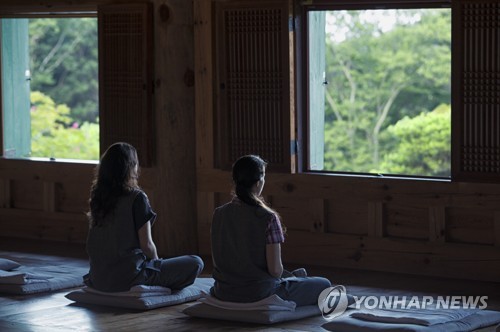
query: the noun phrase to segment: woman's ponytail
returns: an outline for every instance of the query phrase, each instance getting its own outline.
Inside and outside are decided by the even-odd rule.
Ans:
[[[233,165],[232,172],[235,194],[240,200],[249,205],[262,207],[262,208],[271,213],[278,215],[276,211],[269,207],[263,199],[263,198],[257,195],[253,192],[253,188],[256,183],[264,180],[265,169],[267,164],[263,159],[256,155],[246,155],[239,158]]]

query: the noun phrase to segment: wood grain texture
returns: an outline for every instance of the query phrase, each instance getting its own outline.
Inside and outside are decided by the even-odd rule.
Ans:
[[[38,1],[34,0],[8,1],[0,2],[0,15],[11,16],[17,13],[21,16],[34,12],[61,11],[95,11],[99,5],[147,2],[154,4],[154,85],[155,89],[153,130],[156,136],[154,144],[155,163],[152,167],[142,169],[139,183],[146,192],[159,219],[153,228],[153,234],[160,256],[197,253],[196,179],[194,95],[194,89],[193,2],[181,0],[132,1],[128,0]],[[20,238],[39,238],[84,243],[87,225],[84,215],[88,208],[87,201],[96,163],[88,163],[42,160],[14,160],[0,159],[0,202],[3,208],[10,211],[1,212],[0,221],[2,225],[1,233]],[[13,223],[10,217],[20,218]],[[169,18],[164,15],[167,10]]]
[[[331,267],[337,266],[443,276],[459,276],[476,280],[500,280],[499,248],[500,234],[498,205],[500,201],[500,184],[457,182],[294,173],[268,173],[264,193],[285,217],[283,222],[291,228],[284,251],[285,262],[298,264],[308,262]],[[155,79],[154,120],[156,165],[142,170],[140,182],[159,217],[152,233],[161,256],[185,253],[210,253],[209,229],[213,208],[227,201],[231,190],[230,172],[214,169],[214,102],[217,96],[214,92],[214,78],[212,0],[154,0],[155,44]],[[84,216],[95,163],[82,163],[0,159],[0,233],[22,239],[37,239],[84,243],[88,226]],[[99,4],[130,3],[137,1],[99,0],[63,1],[5,0],[0,3],[0,14],[7,15],[37,11],[64,10],[95,10]],[[456,99],[464,94],[455,93]],[[168,18],[164,14],[167,8]]]
[[[194,13],[194,47],[195,82],[195,107],[196,139],[196,167],[212,167],[214,162],[214,131],[213,110],[213,88],[212,84],[213,80],[212,55],[213,50],[211,34],[212,30],[211,7],[211,1],[203,0],[195,0],[193,9]]]
[[[357,268],[440,276],[458,276],[475,280],[500,280],[500,254],[495,243],[497,228],[497,208],[500,198],[498,185],[392,179],[372,177],[349,177],[308,174],[284,174],[268,173],[263,194],[267,197],[272,197],[271,203],[282,216],[283,223],[290,226],[283,250],[285,262],[299,264],[309,263],[324,266]],[[225,196],[231,191],[230,172],[210,169],[198,169],[198,189],[200,193],[214,193]],[[324,234],[311,229],[319,210],[317,205],[310,203],[325,200],[324,222],[327,226]],[[209,224],[199,224],[200,248],[208,252]]]
[[[168,1],[154,1],[155,43],[155,96],[154,100],[155,110],[155,125],[156,137],[155,146],[156,164],[149,171],[148,177],[143,184],[147,187],[153,207],[158,214],[158,220],[153,229],[153,236],[158,248],[160,255],[166,256],[197,253],[196,172],[194,93],[193,6],[192,1],[168,0]],[[170,14],[167,20],[163,14],[166,9]]]

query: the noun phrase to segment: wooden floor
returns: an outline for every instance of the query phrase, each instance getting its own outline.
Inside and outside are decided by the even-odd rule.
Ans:
[[[321,316],[293,322],[266,326],[190,318],[181,311],[192,303],[140,312],[100,306],[83,306],[75,304],[64,297],[68,290],[36,295],[17,296],[5,295],[0,297],[0,331],[141,331],[326,331],[320,327],[326,322]],[[500,283],[473,282],[455,279],[444,279],[420,277],[396,274],[338,269],[331,269],[308,267],[308,273],[327,277],[336,284],[343,284],[353,295],[383,295],[388,293],[408,296],[425,294],[430,295],[463,295],[488,296],[488,309],[500,311]],[[19,240],[0,238],[0,250],[5,250],[62,256],[87,261],[83,245],[67,245],[59,243]],[[478,330],[484,332],[494,332],[495,326]],[[208,277],[211,267],[207,267],[204,272]]]

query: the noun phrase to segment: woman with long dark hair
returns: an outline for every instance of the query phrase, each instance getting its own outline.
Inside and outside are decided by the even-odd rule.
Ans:
[[[308,277],[304,269],[291,273],[284,271],[281,256],[281,245],[284,241],[284,232],[277,212],[268,206],[261,196],[265,181],[265,174],[266,162],[256,155],[247,155],[240,158],[233,164],[232,173],[234,185],[234,197],[231,202],[217,208],[214,212],[211,230],[212,256],[214,265],[213,276],[215,280],[214,286],[211,291],[213,295],[223,301],[240,302],[254,302],[275,294],[286,300],[294,301],[298,306],[316,304],[320,293],[331,285],[330,280],[320,277]]]
[[[113,292],[126,291],[135,285],[157,285],[176,289],[180,289],[192,284],[203,268],[203,261],[197,256],[189,255],[166,259],[159,259],[156,247],[151,235],[151,229],[156,220],[157,214],[152,210],[147,196],[138,185],[139,167],[136,149],[128,143],[119,142],[111,145],[101,157],[91,189],[89,204],[91,209],[88,214],[90,226],[87,242],[87,251],[90,261],[90,270],[85,279],[87,285],[101,291]]]

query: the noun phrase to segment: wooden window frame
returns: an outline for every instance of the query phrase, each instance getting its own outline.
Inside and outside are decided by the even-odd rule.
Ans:
[[[97,7],[90,5],[84,5],[70,6],[57,4],[53,6],[35,5],[32,4],[28,5],[0,5],[0,18],[68,18],[89,17],[93,17],[97,18]],[[49,157],[45,158],[36,158],[10,157],[7,151],[4,151],[4,114],[3,105],[1,102],[3,97],[1,91],[0,93],[0,158],[12,159],[43,160],[49,160]],[[83,164],[86,161],[82,161]]]
[[[464,95],[464,87],[470,91],[479,90],[486,103],[491,103],[500,96],[493,94],[489,95],[488,87],[484,83],[489,78],[488,73],[482,80],[483,84],[478,87],[475,80],[464,77],[464,70],[469,70],[469,76],[475,74],[474,70],[483,71],[487,70],[491,76],[498,75],[498,67],[496,74],[494,66],[500,66],[496,63],[490,45],[488,54],[484,51],[478,51],[474,53],[476,63],[471,64],[471,52],[465,44],[463,35],[468,33],[471,40],[477,31],[467,30],[463,23],[464,8],[469,5],[500,6],[497,0],[452,0],[444,1],[440,0],[408,1],[395,0],[375,1],[366,0],[350,1],[315,0],[296,6],[300,27],[297,31],[297,44],[296,51],[298,58],[297,77],[307,77],[309,59],[307,49],[307,12],[311,10],[332,10],[377,9],[436,8],[449,7],[452,11],[452,57],[451,66],[452,96],[451,101],[452,109],[451,154],[451,181],[478,182],[500,182],[500,128],[495,129],[484,124],[489,118],[500,122],[500,106],[496,105],[496,113],[492,106],[486,115],[474,113],[472,108],[481,109],[488,107],[477,98],[476,103],[469,108],[469,114],[465,109],[467,104]],[[299,111],[298,141],[300,142],[300,150],[304,152],[299,155],[299,172],[310,172],[308,156],[309,138],[308,129],[309,115],[308,84],[307,80],[297,78],[297,85]],[[466,117],[479,117],[478,122],[484,122],[469,130],[468,138],[464,136],[464,129],[474,125],[466,122]],[[487,68],[478,64],[479,59],[488,59],[491,67]],[[490,140],[496,144],[496,151],[484,142]],[[481,42],[473,39],[469,44]],[[498,51],[498,43],[493,45]],[[474,140],[477,135],[483,138]],[[464,156],[469,151],[468,159]],[[478,151],[475,156],[473,151]]]
[[[70,5],[64,4],[42,5],[0,5],[0,18],[44,18],[63,17],[67,18],[78,17],[98,17],[100,13],[112,10],[123,12],[134,10],[142,13],[142,22],[144,26],[144,33],[142,42],[145,61],[142,74],[142,106],[141,111],[144,116],[139,117],[141,130],[139,139],[130,139],[126,130],[118,128],[122,133],[115,135],[117,128],[109,125],[109,120],[106,128],[102,122],[106,114],[106,109],[102,106],[101,101],[105,93],[103,89],[103,70],[101,56],[99,56],[99,79],[100,153],[104,152],[107,147],[115,141],[126,141],[135,145],[138,151],[141,167],[151,167],[154,162],[154,145],[153,78],[153,56],[154,52],[153,37],[153,5],[149,2],[137,2],[139,3],[98,5],[90,4]],[[0,140],[2,152],[2,158],[6,158],[3,154],[3,120],[0,129]],[[128,117],[124,123],[138,124]],[[103,46],[99,40],[99,55]],[[102,40],[99,32],[98,39]]]

